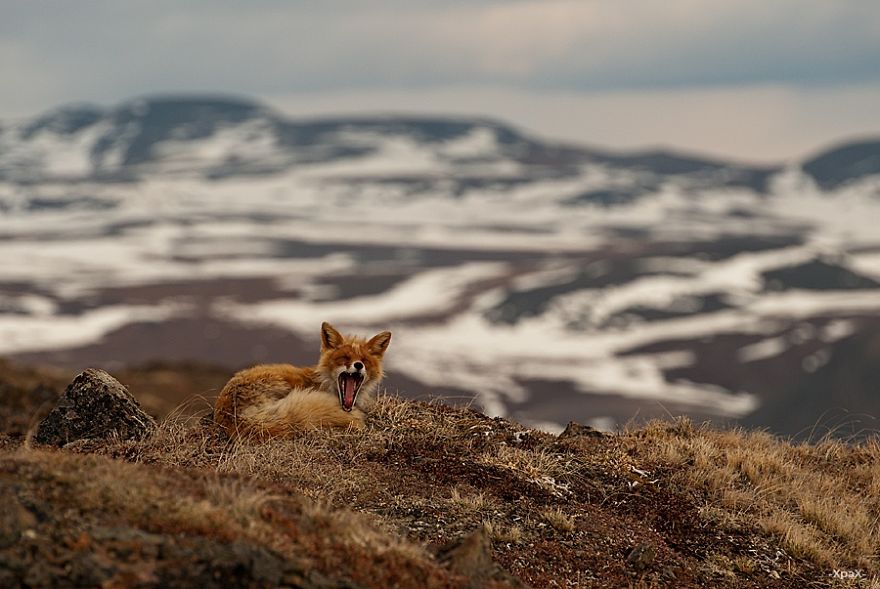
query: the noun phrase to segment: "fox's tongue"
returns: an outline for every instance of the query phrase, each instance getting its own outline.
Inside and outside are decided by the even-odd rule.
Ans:
[[[355,401],[356,383],[356,379],[351,377],[343,377],[343,407],[347,410],[351,409]]]

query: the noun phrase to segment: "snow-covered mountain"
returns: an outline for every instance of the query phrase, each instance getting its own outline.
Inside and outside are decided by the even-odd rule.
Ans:
[[[389,388],[476,398],[484,408],[552,428],[572,418],[606,426],[669,412],[762,425],[786,434],[857,417],[880,416],[876,387],[880,354],[880,140],[848,143],[802,162],[756,167],[665,152],[621,153],[547,142],[493,120],[392,116],[296,121],[247,100],[169,97],[134,101],[116,108],[67,107],[30,120],[0,126],[0,354],[75,364],[190,359],[240,365],[264,360],[308,361],[314,354],[317,325],[327,319],[355,332],[390,327],[396,332],[389,358]]]
[[[646,180],[664,176],[686,176],[706,182],[762,188],[773,169],[758,169],[660,152],[622,155],[548,143],[529,138],[510,127],[492,120],[435,118],[393,117],[292,121],[256,103],[241,100],[210,98],[162,98],[136,100],[109,111],[92,106],[67,106],[34,119],[0,129],[0,176],[12,181],[130,180],[157,175],[198,175],[209,178],[272,173],[316,164],[391,156],[408,159],[412,172],[449,173],[485,181],[529,181],[546,176],[575,175],[582,164],[595,164],[613,169],[640,170]]]

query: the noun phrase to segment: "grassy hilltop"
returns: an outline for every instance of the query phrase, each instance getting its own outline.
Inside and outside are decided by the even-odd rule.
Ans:
[[[72,374],[0,365],[0,583],[3,587],[81,585],[112,587],[490,587],[880,587],[876,555],[880,541],[880,444],[871,440],[856,446],[830,440],[811,445],[794,445],[761,432],[717,431],[682,421],[657,422],[614,436],[572,426],[560,437],[526,428],[517,423],[442,404],[382,398],[365,432],[307,432],[294,439],[257,444],[234,443],[191,410],[168,414],[170,399],[182,392],[208,394],[222,384],[223,373],[197,367],[158,368],[115,375],[161,420],[158,431],[143,441],[79,442],[59,451],[28,444],[27,433],[49,408]]]

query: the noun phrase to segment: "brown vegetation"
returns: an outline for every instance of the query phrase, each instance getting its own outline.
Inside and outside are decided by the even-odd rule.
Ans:
[[[153,436],[141,441],[79,443],[58,452],[26,446],[24,435],[29,419],[12,418],[0,407],[0,420],[6,432],[0,445],[0,487],[7,510],[0,539],[0,558],[15,575],[37,575],[36,582],[74,571],[82,582],[111,586],[208,585],[217,577],[229,585],[332,587],[467,587],[469,574],[447,562],[448,545],[479,529],[491,540],[491,557],[500,568],[483,586],[517,586],[516,578],[536,587],[754,587],[877,586],[880,501],[880,447],[874,440],[856,446],[828,440],[815,445],[794,445],[760,432],[718,431],[681,422],[657,422],[613,436],[575,429],[556,437],[473,411],[382,397],[363,431],[312,432],[262,443],[230,440],[208,420],[193,417],[167,417]],[[0,374],[0,399],[32,394],[39,378],[16,380],[8,369]],[[862,572],[862,580],[834,580],[834,569]],[[27,410],[27,398],[15,405],[16,411]]]

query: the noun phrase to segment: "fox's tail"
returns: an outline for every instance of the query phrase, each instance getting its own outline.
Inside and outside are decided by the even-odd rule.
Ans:
[[[249,407],[239,414],[236,431],[237,435],[253,435],[273,437],[289,435],[294,432],[306,429],[337,427],[360,429],[364,427],[364,413],[355,407],[350,413],[342,410],[337,399],[329,394],[311,389],[296,389],[280,399]]]

